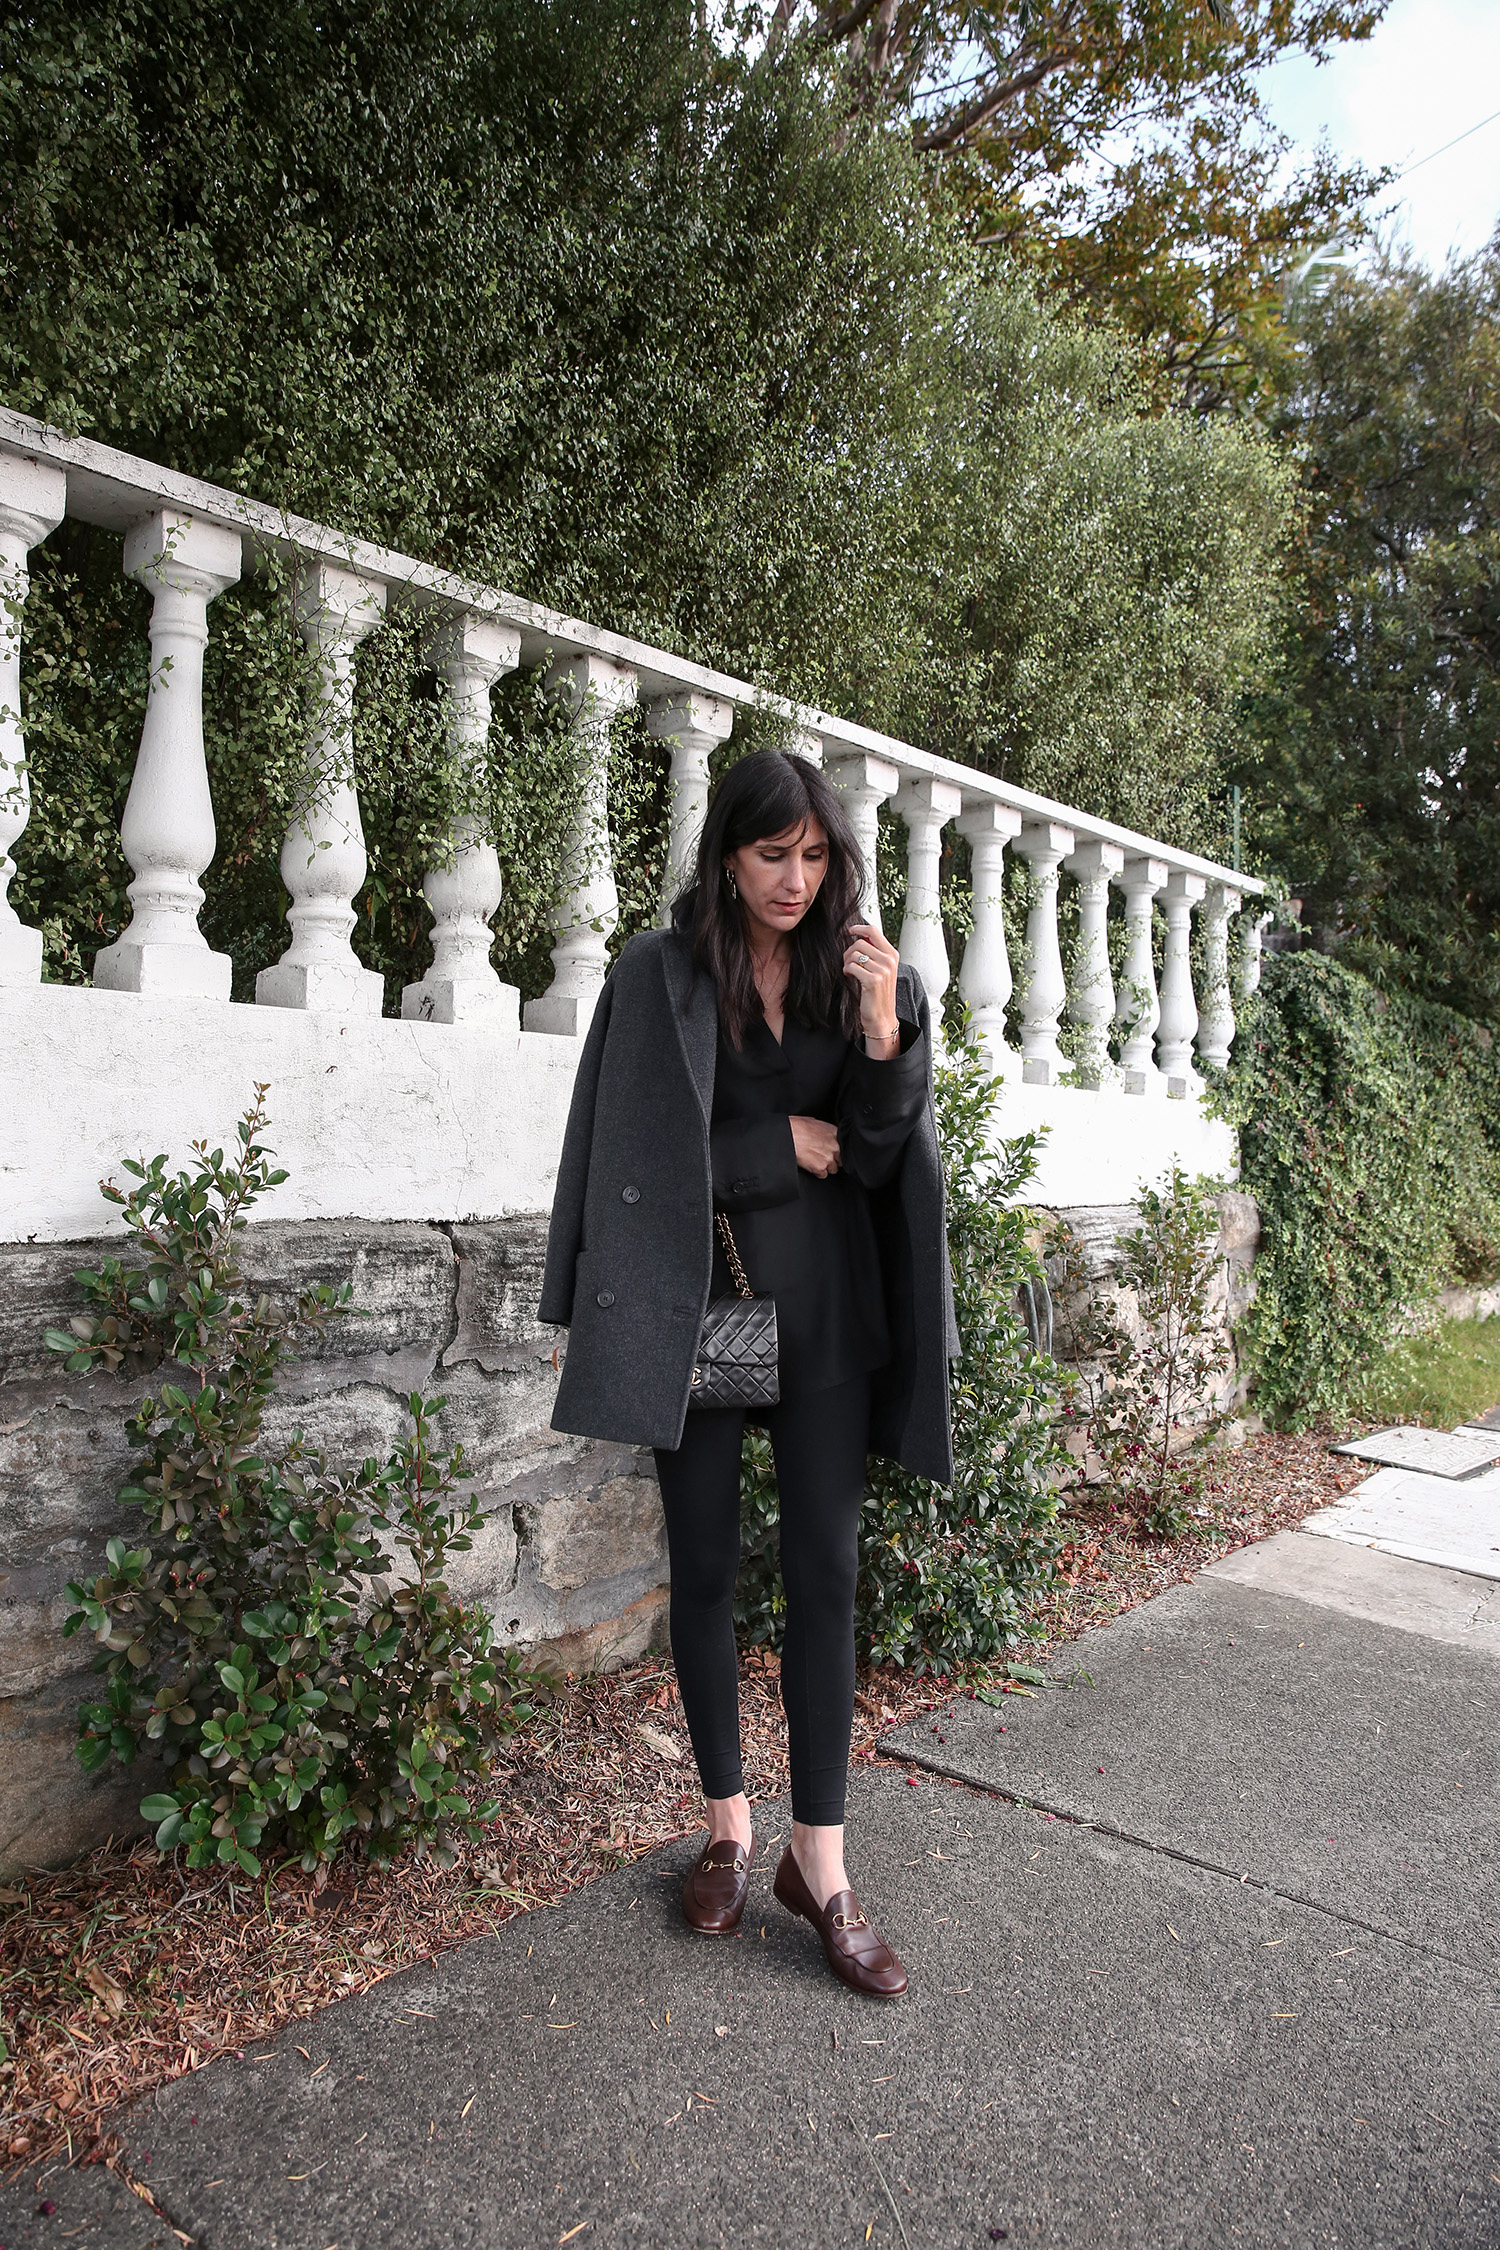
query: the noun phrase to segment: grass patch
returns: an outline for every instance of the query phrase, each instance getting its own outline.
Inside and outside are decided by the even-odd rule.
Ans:
[[[1360,1418],[1380,1422],[1408,1421],[1448,1430],[1500,1404],[1500,1318],[1443,1322],[1435,1331],[1398,1341],[1351,1392],[1350,1405]]]

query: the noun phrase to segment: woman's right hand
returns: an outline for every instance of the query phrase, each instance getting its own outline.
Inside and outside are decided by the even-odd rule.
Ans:
[[[825,1178],[839,1171],[841,1160],[837,1128],[830,1122],[812,1117],[792,1116],[789,1120],[792,1132],[797,1166],[818,1177]]]

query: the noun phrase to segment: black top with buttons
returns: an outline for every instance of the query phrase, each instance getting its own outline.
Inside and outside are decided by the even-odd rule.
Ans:
[[[711,1139],[715,1206],[728,1214],[751,1288],[776,1298],[781,1396],[785,1399],[833,1386],[886,1365],[892,1350],[868,1192],[889,1182],[927,1099],[927,1047],[916,1024],[902,1021],[900,1054],[877,1062],[847,1038],[837,1017],[815,1030],[786,1017],[779,1045],[762,1017],[752,1022],[737,1053],[721,1028],[718,1041]],[[838,1126],[842,1168],[825,1180],[797,1167],[789,1120],[794,1114],[822,1119]],[[734,1288],[723,1249],[716,1236],[711,1294],[718,1297]]]

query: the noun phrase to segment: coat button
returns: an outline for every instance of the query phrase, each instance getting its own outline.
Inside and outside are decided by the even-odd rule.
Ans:
[[[606,1289],[598,1292],[596,1302],[600,1307],[605,1308],[612,1306],[615,1301],[615,1295],[613,1291]]]
[[[638,1203],[640,1199],[640,1191],[635,1185],[626,1185],[621,1192],[621,1200],[628,1205],[632,1205]]]
[[[756,1180],[752,1178],[741,1178],[733,1180],[730,1184],[732,1193],[741,1194],[753,1191],[757,1184]]]

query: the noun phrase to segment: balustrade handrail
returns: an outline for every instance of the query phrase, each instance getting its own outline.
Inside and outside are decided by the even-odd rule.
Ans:
[[[618,904],[607,852],[607,741],[613,715],[641,699],[649,731],[672,755],[672,810],[667,895],[688,869],[707,797],[709,759],[741,708],[774,714],[841,789],[872,873],[865,911],[878,920],[873,873],[879,807],[886,802],[908,827],[908,888],[899,950],[921,971],[935,1009],[950,978],[938,883],[943,828],[953,822],[972,844],[973,922],[958,981],[996,1071],[1035,1084],[1119,1085],[1126,1093],[1196,1091],[1191,1050],[1221,1065],[1234,1037],[1228,920],[1265,889],[1260,880],[820,709],[162,466],[0,407],[0,560],[10,596],[0,681],[0,984],[34,982],[40,974],[40,934],[22,927],[4,895],[29,804],[20,721],[20,615],[29,553],[65,515],[124,533],[124,567],[151,595],[152,686],[121,840],[134,873],[131,925],[95,959],[94,982],[119,990],[229,998],[229,959],[209,952],[196,922],[216,838],[202,743],[202,660],[209,604],[261,556],[294,562],[296,621],[323,671],[324,699],[309,757],[318,785],[282,847],[291,942],[256,984],[260,1004],[378,1017],[382,981],[359,962],[348,942],[367,865],[357,798],[352,655],[393,601],[435,613],[425,656],[451,688],[450,740],[460,759],[481,754],[493,681],[518,665],[544,661],[582,736],[580,800],[554,921],[554,984],[525,1010],[529,1030],[578,1035],[586,1025],[605,970]],[[489,920],[501,896],[499,862],[487,838],[457,822],[450,863],[430,871],[423,888],[434,913],[434,965],[403,997],[402,1014],[443,1023],[515,1024],[519,998],[489,967]],[[1013,988],[1002,913],[1005,850],[1030,862],[1032,877],[1016,1054],[1005,1029]],[[1064,871],[1078,883],[1080,937],[1068,972],[1058,947],[1058,880]],[[1112,883],[1125,894],[1127,951],[1120,993],[1111,976],[1105,917]],[[1247,917],[1239,990],[1255,989],[1263,914]],[[1204,991],[1195,999],[1189,955],[1193,909],[1204,915]],[[1151,915],[1159,898],[1167,927],[1161,993],[1156,992]],[[1064,1006],[1074,1035],[1071,1061],[1057,1041]]]
[[[1032,820],[1067,824],[1079,838],[1115,844],[1129,853],[1166,862],[1169,868],[1224,882],[1247,896],[1264,892],[1260,880],[815,707],[805,706],[741,679],[385,548],[82,437],[72,438],[16,411],[0,408],[0,448],[57,463],[68,471],[68,514],[92,525],[125,530],[149,508],[167,507],[250,538],[259,547],[282,556],[325,562],[383,584],[394,598],[472,613],[518,630],[522,665],[573,654],[605,656],[632,668],[646,697],[692,692],[770,713],[819,738],[827,755],[870,755],[961,787],[968,798],[1004,804]]]

